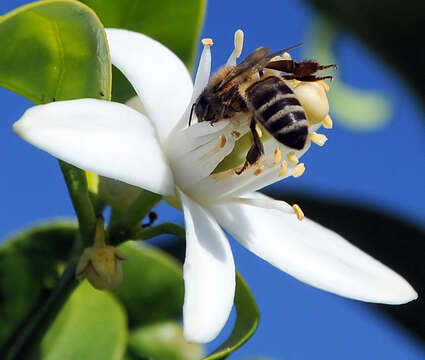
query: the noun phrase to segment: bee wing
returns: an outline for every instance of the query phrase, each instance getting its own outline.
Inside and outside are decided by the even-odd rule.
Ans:
[[[234,67],[234,68],[222,81],[217,87],[216,91],[219,91],[225,87],[230,83],[234,83],[234,85],[241,83],[250,75],[265,68],[272,58],[276,56],[292,49],[301,45],[301,43],[281,50],[272,54],[269,54],[271,50],[269,47],[260,47],[255,50],[249,55],[240,63]]]
[[[244,82],[245,77],[253,73],[262,69],[269,61],[268,55],[271,49],[267,47],[258,48],[244,59],[242,62],[235,66],[233,70],[224,78],[217,88],[217,91],[221,89],[231,82]]]
[[[277,60],[273,61],[269,61],[265,66],[266,68],[271,69],[272,69],[284,72],[291,72],[294,61],[292,60]],[[274,57],[288,51],[293,49],[302,45],[302,43],[300,43],[281,50],[268,56],[268,60],[270,60]]]

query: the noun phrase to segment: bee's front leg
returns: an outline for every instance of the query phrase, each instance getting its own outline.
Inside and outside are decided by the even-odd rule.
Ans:
[[[255,117],[252,117],[250,125],[250,129],[253,136],[253,144],[249,150],[246,156],[246,160],[242,168],[234,171],[238,175],[242,174],[249,166],[257,162],[261,156],[262,155],[264,154],[264,147],[262,142],[256,129],[256,122],[254,118]]]

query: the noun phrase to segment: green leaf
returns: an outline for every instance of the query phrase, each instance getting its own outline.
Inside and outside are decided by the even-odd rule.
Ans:
[[[128,352],[131,357],[142,356],[158,360],[197,360],[201,358],[203,354],[203,348],[201,345],[187,342],[184,338],[181,326],[177,323],[172,321],[157,323],[148,326],[144,326],[136,329],[130,333],[128,344]]]
[[[46,299],[59,279],[58,266],[66,260],[70,252],[77,229],[74,222],[57,221],[38,225],[35,227],[17,234],[5,240],[0,249],[0,349],[5,345],[7,341],[19,328],[28,315],[38,308],[38,305]]]
[[[0,18],[0,42],[2,47],[0,59],[0,85],[18,93],[26,97],[37,104],[46,103],[57,100],[67,100],[85,97],[110,99],[111,67],[109,55],[109,50],[102,25],[94,12],[86,6],[76,1],[56,0],[47,0],[29,4],[19,8],[5,15]]]
[[[197,48],[197,44],[203,22],[205,12],[206,0],[146,0],[142,1],[138,0],[107,1],[101,0],[83,0],[82,2],[91,7],[98,15],[105,27],[128,29],[145,34],[157,40],[168,47],[180,57],[190,70],[193,68]],[[113,76],[113,100],[124,102],[136,94],[130,84],[118,70],[114,67]]]
[[[113,292],[120,300],[128,312],[129,322],[132,327],[149,324],[155,322],[180,318],[183,304],[184,287],[181,267],[174,259],[162,252],[153,248],[144,245],[140,246],[130,242],[127,242],[118,248],[126,255],[128,259],[122,263],[124,276],[124,280]]]
[[[237,273],[236,280],[235,306],[237,314],[236,322],[233,330],[228,339],[211,354],[202,360],[211,360],[224,359],[241,346],[251,337],[256,330],[259,322],[259,310],[255,301],[254,297],[245,281],[239,273]]]
[[[72,294],[44,338],[41,345],[41,359],[46,360],[66,359],[71,360],[88,359],[121,360],[125,352],[127,337],[126,316],[121,306],[112,295],[92,288],[85,280]]]

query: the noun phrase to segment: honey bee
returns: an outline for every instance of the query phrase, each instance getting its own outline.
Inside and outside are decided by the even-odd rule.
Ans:
[[[251,117],[250,128],[253,138],[253,143],[246,156],[246,160],[241,170],[236,173],[241,174],[248,166],[254,164],[264,152],[264,148],[256,129],[256,122],[260,124],[279,142],[293,149],[299,150],[303,149],[307,141],[308,129],[308,122],[302,106],[285,80],[316,81],[333,78],[330,76],[318,77],[314,75],[317,71],[336,66],[335,64],[329,65],[321,65],[315,60],[305,60],[298,62],[291,60],[271,60],[277,56],[300,45],[299,44],[270,55],[270,48],[266,47],[258,48],[239,64],[235,66],[226,66],[218,70],[210,79],[207,85],[192,107],[199,122],[207,121],[212,125],[221,119],[230,118],[238,113],[249,113]],[[280,75],[265,73],[265,69],[279,70]]]

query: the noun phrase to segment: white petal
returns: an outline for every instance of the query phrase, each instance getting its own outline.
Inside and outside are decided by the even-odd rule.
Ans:
[[[211,46],[207,43],[206,43],[201,54],[199,63],[195,79],[192,96],[190,101],[181,118],[174,128],[173,133],[179,130],[183,129],[187,127],[190,121],[195,122],[196,116],[192,110],[193,105],[204,89],[207,85],[209,80],[211,69]],[[190,118],[192,114],[192,120]]]
[[[227,204],[211,206],[210,210],[221,225],[248,249],[273,265],[300,280],[318,288],[335,293],[339,295],[364,301],[391,304],[399,304],[408,302],[417,298],[417,294],[409,284],[399,275],[384,265],[351,244],[334,232],[308,219],[299,221],[295,215],[236,202]],[[265,196],[254,192],[247,197],[266,198]]]
[[[215,338],[224,326],[229,316],[233,303],[235,288],[235,268],[232,253],[226,236],[212,216],[204,209],[179,190],[180,199],[183,206],[186,230],[186,255],[184,267],[185,297],[183,311],[184,333],[187,340],[199,343],[209,342]]]
[[[155,135],[155,131],[147,118],[138,112],[123,104],[93,99],[81,99],[69,101],[56,102],[45,105],[36,106],[27,110],[20,120],[14,124],[13,129],[23,139],[58,158],[63,160],[80,168],[158,193],[166,195],[174,193],[173,176],[163,152]]]
[[[161,141],[165,139],[181,117],[189,103],[192,95],[192,82],[190,74],[180,59],[171,51],[160,43],[142,34],[130,31],[118,29],[106,29],[107,36],[110,49],[112,63],[122,72],[131,83],[139,96],[149,118],[154,123]]]

